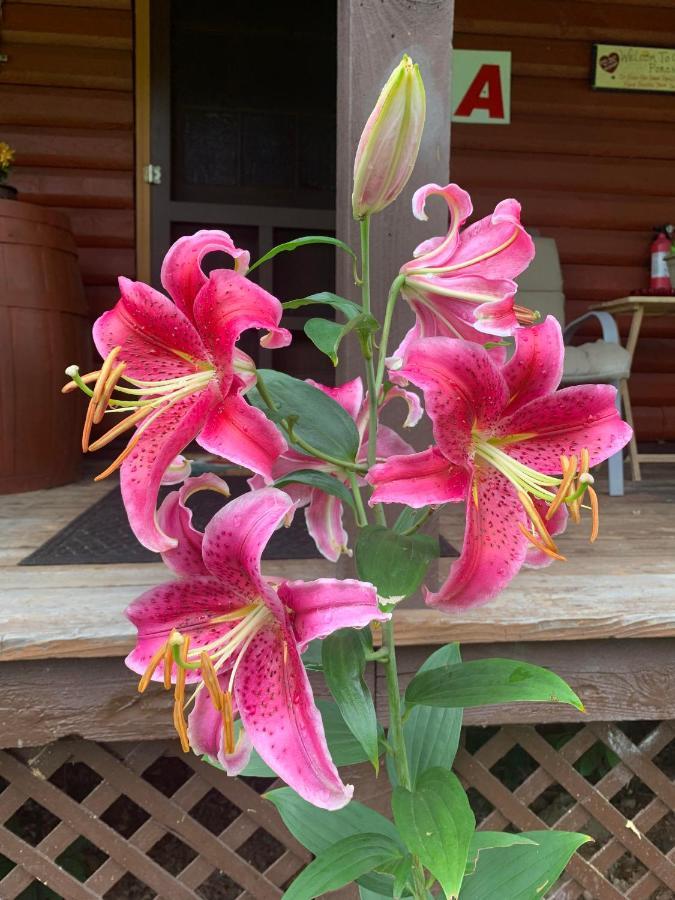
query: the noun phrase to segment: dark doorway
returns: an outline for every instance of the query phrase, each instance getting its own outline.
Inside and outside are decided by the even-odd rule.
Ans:
[[[153,281],[158,284],[161,261],[169,245],[180,236],[207,227],[224,229],[256,259],[277,244],[305,234],[334,234],[336,115],[336,1],[300,0],[291,4],[254,2],[234,8],[221,0],[155,0],[152,9],[152,160],[161,170],[161,180],[152,189],[152,243]],[[334,253],[331,247],[317,246],[278,256],[252,274],[256,281],[283,301],[334,288]],[[335,376],[329,360],[317,351],[301,330],[307,316],[295,313],[284,318],[284,324],[295,332],[292,348],[278,352],[258,349],[252,340],[247,348],[261,366],[273,366],[303,377],[309,375],[330,384]],[[211,265],[230,265],[216,257]]]

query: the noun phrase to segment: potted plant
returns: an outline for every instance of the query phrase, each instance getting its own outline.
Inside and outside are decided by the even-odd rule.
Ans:
[[[0,141],[0,199],[16,199],[17,193],[17,189],[5,183],[12,165],[14,158],[14,150],[5,142]]]

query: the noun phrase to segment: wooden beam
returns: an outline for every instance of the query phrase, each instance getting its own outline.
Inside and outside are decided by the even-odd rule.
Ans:
[[[151,276],[150,231],[150,220],[151,186],[144,180],[143,173],[144,167],[150,163],[150,100],[151,94],[150,71],[150,0],[136,0],[134,11],[135,20],[134,41],[135,141],[136,234],[136,278],[149,284]]]

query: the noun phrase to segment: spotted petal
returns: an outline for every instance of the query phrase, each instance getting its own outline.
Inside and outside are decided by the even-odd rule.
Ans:
[[[197,694],[194,707],[188,718],[188,738],[193,751],[199,755],[206,755],[219,762],[230,777],[239,774],[249,762],[253,746],[244,729],[239,727],[233,753],[227,753],[224,743],[224,732],[221,712],[214,707],[208,690],[202,688]],[[222,690],[227,690],[229,677],[218,678]]]
[[[216,230],[201,230],[192,235],[182,237],[172,245],[165,257],[161,271],[161,282],[176,304],[189,318],[193,318],[193,306],[195,298],[208,279],[201,266],[204,257],[207,253],[222,251],[234,259],[236,271],[245,276],[250,257],[248,251],[237,248],[227,232]]]
[[[630,426],[623,422],[616,407],[616,390],[612,385],[587,385],[568,387],[554,393],[534,399],[498,424],[496,433],[505,436],[523,435],[522,440],[510,443],[508,454],[543,473],[555,474],[561,472],[560,455],[575,455],[579,458],[583,448],[588,448],[591,467],[602,462],[627,444],[632,432]]]
[[[212,473],[205,473],[197,477],[190,478],[177,490],[167,495],[157,513],[157,523],[162,532],[177,541],[177,547],[163,552],[162,558],[172,571],[180,575],[207,575],[208,571],[203,563],[202,552],[203,533],[194,528],[192,521],[192,511],[187,505],[188,499],[199,491],[208,490],[216,491],[225,497],[229,497],[229,490],[226,483]]]
[[[469,489],[466,500],[466,527],[461,556],[451,566],[449,576],[438,592],[426,592],[426,604],[448,612],[481,604],[493,598],[509,583],[523,565],[529,544],[517,525],[526,523],[526,516],[514,489],[502,475],[492,468],[476,469],[473,485]]]
[[[298,642],[298,649],[302,653],[309,642],[317,638],[324,638],[336,630],[346,627],[362,628],[372,621],[387,621],[391,615],[380,612],[375,587],[371,584],[351,579],[340,580],[328,578],[323,578],[312,582],[296,581],[282,583],[278,589],[279,598],[292,612],[293,631]]]
[[[554,317],[548,316],[543,323],[527,328],[519,328],[515,333],[515,352],[502,371],[509,390],[509,402],[504,414],[511,414],[532,400],[549,394],[556,390],[562,377],[564,353],[564,348],[561,327]]]
[[[337,809],[347,805],[353,793],[352,786],[344,785],[330,756],[320,715],[315,705],[311,687],[291,631],[277,623],[258,632],[241,659],[234,686],[235,696],[243,724],[255,748],[264,761],[294,790],[308,802],[325,809]]]
[[[346,550],[348,542],[348,535],[342,524],[343,506],[339,499],[318,489],[312,489],[309,504],[305,511],[305,518],[308,532],[314,541],[320,553],[329,560],[335,563]]]
[[[234,622],[212,623],[213,618],[235,610],[243,605],[242,600],[227,590],[212,576],[196,576],[165,583],[150,589],[133,601],[126,611],[126,615],[139,631],[136,646],[126,659],[127,666],[139,674],[144,672],[154,653],[165,644],[172,630],[176,629],[191,638],[190,651],[195,650],[226,635],[234,627]],[[199,681],[200,669],[186,672],[186,681],[191,682]],[[163,679],[163,664],[159,665],[152,679],[159,680]]]
[[[122,277],[119,281],[121,297],[113,309],[103,314],[94,324],[93,335],[97,349],[104,359],[115,346],[122,346],[119,361],[126,363],[125,375],[142,380],[160,380],[192,374],[199,370],[199,362],[206,359],[206,351],[196,330],[189,320],[168,298],[142,282],[134,282]]]
[[[372,467],[366,479],[375,489],[369,501],[371,505],[378,502],[391,503],[403,503],[413,508],[419,508],[430,505],[462,501],[466,496],[468,477],[466,470],[451,464],[437,448],[432,447],[423,452],[391,457],[387,461]]]

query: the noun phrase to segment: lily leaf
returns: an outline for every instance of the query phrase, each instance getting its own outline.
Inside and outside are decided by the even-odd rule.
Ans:
[[[531,840],[533,845],[507,846],[499,847],[480,854],[473,874],[465,876],[458,900],[483,900],[494,897],[507,897],[511,900],[537,900],[544,897],[563,871],[573,853],[583,844],[592,839],[582,834],[551,830],[526,832],[519,836]]]
[[[524,833],[514,834],[507,832],[475,831],[471,839],[467,859],[465,876],[471,874],[475,871],[480,852],[485,850],[508,847],[525,844],[536,845],[536,841],[528,837]]]
[[[430,507],[426,506],[418,509],[407,507],[401,512],[393,526],[395,532],[399,534],[409,534],[415,531],[429,516]]]
[[[360,439],[355,423],[349,415],[336,401],[308,383],[274,370],[258,370],[262,380],[276,408],[272,411],[254,386],[246,395],[251,403],[266,414],[273,421],[278,423],[284,420],[293,422],[294,434],[312,448],[335,458],[353,462],[359,449]],[[298,446],[299,452],[309,452]]]
[[[330,635],[323,641],[322,658],[325,679],[346,724],[363,749],[377,773],[379,769],[379,741],[377,717],[372,697],[364,679],[366,661],[363,642],[355,629],[343,628]]]
[[[318,349],[330,358],[334,366],[338,366],[338,349],[343,338],[349,333],[354,330],[358,333],[360,341],[365,347],[368,337],[379,329],[379,323],[372,315],[360,312],[351,318],[344,325],[322,318],[311,318],[305,323],[304,328],[305,333]]]
[[[311,900],[351,883],[380,865],[392,863],[404,857],[399,845],[386,835],[366,832],[344,838],[320,853],[316,857],[295,879],[284,895],[285,900]]]
[[[316,470],[306,469],[308,470],[299,470],[286,474],[275,481],[272,486],[279,487],[293,483],[301,483],[319,489],[325,493],[335,496],[350,507],[354,508],[354,500],[352,494],[344,484],[332,475]]]
[[[430,768],[420,776],[413,791],[409,791],[402,787],[396,787],[392,795],[392,806],[396,825],[407,847],[421,862],[439,882],[448,900],[457,898],[464,874],[470,841],[475,829],[475,819],[466,795],[457,777],[448,769]]]
[[[359,315],[362,311],[361,307],[352,301],[331,292],[318,292],[307,297],[288,301],[282,303],[283,310],[291,310],[310,305],[316,305],[329,306],[339,311],[349,320]]]
[[[580,710],[584,710],[581,700],[563,679],[549,670],[521,661],[502,659],[488,659],[444,665],[427,671],[419,672],[408,685],[405,695],[406,704],[457,708],[476,707],[511,702],[557,702],[570,704]]]
[[[335,246],[345,251],[356,261],[356,255],[352,249],[344,242],[331,236],[323,235],[316,235],[314,236],[305,236],[277,245],[261,257],[253,264],[249,268],[248,272],[251,272],[280,253],[294,250],[308,245],[319,244],[327,244]]]
[[[433,537],[418,534],[405,536],[383,526],[376,525],[362,528],[359,532],[355,550],[355,561],[358,574],[361,579],[375,584],[380,597],[401,599],[414,593],[422,583],[431,560],[439,556],[438,541]]]

